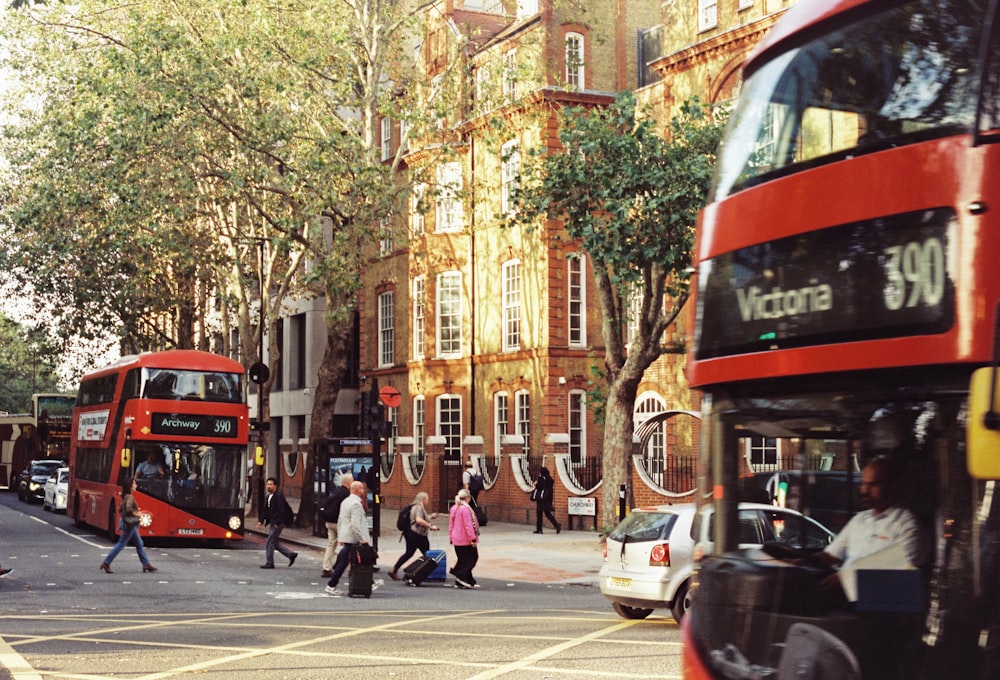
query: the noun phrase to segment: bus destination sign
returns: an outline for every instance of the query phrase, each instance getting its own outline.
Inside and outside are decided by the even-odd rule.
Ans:
[[[781,348],[944,332],[952,323],[954,311],[954,284],[946,268],[949,261],[949,234],[956,218],[952,209],[939,208],[828,228],[737,250],[702,263],[699,273],[698,313],[700,332],[694,344],[699,359]]]
[[[151,417],[151,433],[178,436],[237,438],[239,429],[237,417],[202,414],[192,414],[158,413],[154,412]]]

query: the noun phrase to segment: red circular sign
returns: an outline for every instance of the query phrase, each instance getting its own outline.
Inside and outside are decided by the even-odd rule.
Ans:
[[[379,394],[380,401],[386,406],[390,408],[396,408],[400,406],[401,402],[401,394],[397,389],[391,386],[380,387]]]

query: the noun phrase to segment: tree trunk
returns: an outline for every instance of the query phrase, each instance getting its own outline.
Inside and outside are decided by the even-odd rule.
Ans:
[[[351,349],[353,325],[349,316],[347,320],[339,321],[329,321],[327,325],[327,343],[322,362],[318,370],[318,378],[314,396],[311,422],[309,432],[309,440],[311,445],[310,468],[315,465],[319,440],[332,435],[333,416],[338,394],[345,382],[347,375],[348,359],[351,355]],[[303,485],[299,515],[309,517],[313,514],[315,502],[314,484],[308,483]],[[328,299],[328,309],[344,309],[345,302],[341,300],[332,301]],[[312,480],[311,469],[306,475],[306,480]]]
[[[609,531],[620,519],[617,515],[620,502],[620,487],[625,484],[626,492],[626,507],[631,507],[634,498],[630,483],[633,426],[633,408],[637,389],[641,375],[633,376],[622,371],[609,383],[605,415],[604,443],[602,463],[603,484],[602,493],[601,526]]]

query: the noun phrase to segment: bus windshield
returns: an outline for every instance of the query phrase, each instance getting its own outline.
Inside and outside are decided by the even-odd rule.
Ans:
[[[734,192],[793,171],[863,153],[970,130],[975,120],[976,100],[975,91],[982,13],[970,0],[918,0],[873,15],[855,15],[852,22],[794,47],[770,59],[747,77],[719,157],[711,199],[717,201]]]
[[[245,447],[233,445],[210,445],[169,442],[144,441],[135,443],[135,477],[138,489],[146,494],[168,502],[172,505],[187,510],[238,507],[244,472],[244,460]]]
[[[233,373],[208,372],[188,370],[151,368],[144,371],[142,397],[153,399],[171,399],[239,403],[243,402],[243,394],[242,375]]]
[[[808,552],[777,551],[781,546],[764,545],[763,549],[738,549],[738,524],[728,521],[725,554],[707,555],[701,563],[690,625],[709,673],[695,677],[742,678],[786,677],[784,670],[808,654],[800,637],[812,633],[831,653],[830,659],[814,647],[807,648],[830,667],[826,677],[860,678],[987,677],[970,674],[920,675],[922,633],[940,628],[957,598],[972,611],[998,601],[997,548],[990,530],[965,524],[961,508],[995,530],[1000,504],[992,502],[993,482],[957,482],[964,476],[965,401],[957,381],[941,375],[938,384],[910,390],[877,385],[860,375],[855,382],[841,381],[822,391],[810,391],[810,385],[792,384],[780,393],[747,386],[715,390],[706,416],[725,433],[715,438],[727,450],[718,452],[730,478],[738,480],[739,500],[764,502],[797,509],[840,534],[853,514],[870,504],[858,490],[865,466],[874,459],[892,460],[898,485],[895,507],[913,517],[917,530],[913,544],[879,553],[864,568],[840,569],[836,589],[822,581],[832,573],[809,561]],[[958,564],[949,565],[941,547],[946,539],[954,551],[976,562],[966,581],[958,577]],[[871,533],[889,530],[881,523]],[[932,574],[937,585],[928,590]],[[978,592],[975,606],[969,594]]]

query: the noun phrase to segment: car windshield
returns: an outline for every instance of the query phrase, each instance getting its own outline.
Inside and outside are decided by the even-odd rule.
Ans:
[[[717,167],[711,200],[719,200],[734,192],[801,167],[971,129],[975,119],[975,86],[982,14],[970,0],[918,0],[869,16],[777,55],[748,76],[730,122]],[[995,121],[982,121],[985,128],[997,127]],[[996,118],[990,109],[982,115]]]
[[[32,463],[29,474],[34,477],[41,476],[49,476],[53,471],[59,467],[60,463],[58,462],[53,462],[49,463]]]
[[[677,519],[677,514],[670,512],[634,511],[611,532],[608,539],[620,542],[635,542],[665,540],[669,538],[670,532]]]

